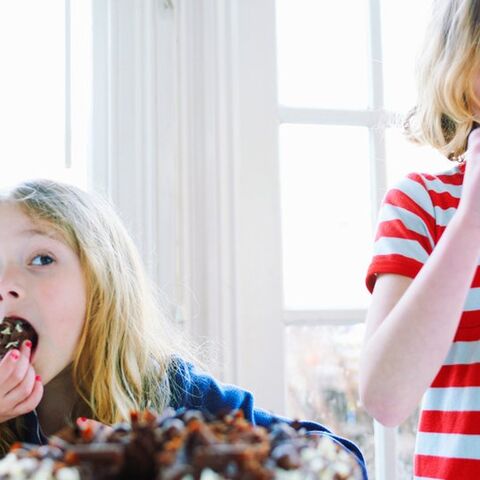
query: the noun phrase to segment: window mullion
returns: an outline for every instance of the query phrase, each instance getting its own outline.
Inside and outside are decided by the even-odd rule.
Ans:
[[[71,141],[71,103],[72,99],[71,92],[71,9],[70,0],[65,0],[64,6],[65,10],[64,14],[65,16],[65,94],[65,110],[64,114],[65,118],[64,148],[65,152],[65,167],[70,169],[72,161],[71,156],[72,156]]]
[[[373,111],[384,112],[383,84],[384,86],[381,23],[381,11],[380,0],[369,0],[369,19],[370,23],[369,34],[369,54],[370,86],[369,97],[370,107]],[[386,158],[385,135],[385,123],[381,122],[370,129],[370,166],[371,176],[372,222],[372,231],[376,221],[377,213],[382,201],[386,186]],[[396,447],[398,438],[397,429],[386,428],[374,420],[375,450],[375,477],[381,479],[397,480],[397,472]]]
[[[381,19],[380,0],[369,0],[369,16],[370,26],[369,30],[370,34],[369,43],[369,61],[370,79],[369,102],[371,110],[375,112],[380,112],[380,118],[387,118],[384,113],[383,76],[383,62],[381,28]],[[374,124],[370,131],[371,153],[370,157],[371,179],[372,210],[373,214],[372,225],[374,225],[376,220],[376,213],[380,206],[386,186],[386,160],[385,137],[385,128],[388,121],[380,121],[376,124]]]
[[[329,310],[285,310],[283,317],[285,326],[321,326],[325,325],[346,326],[353,325],[364,322],[366,313],[365,309],[331,309]]]
[[[351,110],[331,109],[309,108],[298,108],[279,106],[279,119],[280,123],[297,124],[310,124],[341,125],[372,127],[383,121],[381,112],[368,110]]]

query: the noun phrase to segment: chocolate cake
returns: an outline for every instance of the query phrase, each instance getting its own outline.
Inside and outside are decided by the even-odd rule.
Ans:
[[[17,348],[18,349],[25,340],[29,339],[32,343],[32,349],[34,349],[38,342],[38,336],[31,324],[24,320],[19,318],[6,317],[0,324],[0,359],[4,357],[9,350]]]
[[[298,423],[277,422],[268,428],[253,425],[246,420],[240,410],[216,417],[206,417],[198,411],[191,410],[177,411],[169,410],[159,416],[149,411],[132,413],[130,423],[117,424],[112,427],[94,426],[87,422],[79,422],[75,428],[66,428],[50,438],[49,446],[36,446],[17,443],[0,463],[0,480],[30,479],[89,480],[126,479],[149,480],[218,480],[227,479],[250,480],[268,480],[272,479],[289,480],[311,479],[334,480],[356,480],[362,478],[361,471],[354,458],[328,436],[320,435],[307,435]]]

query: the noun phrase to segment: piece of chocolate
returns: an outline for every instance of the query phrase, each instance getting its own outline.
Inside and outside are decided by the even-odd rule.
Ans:
[[[10,349],[19,349],[25,340],[30,340],[32,343],[32,350],[36,348],[38,341],[38,335],[30,323],[22,319],[6,317],[0,324],[0,358],[3,358]]]

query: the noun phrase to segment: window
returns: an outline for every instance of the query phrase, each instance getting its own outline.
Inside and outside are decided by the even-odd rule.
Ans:
[[[364,332],[364,319],[369,300],[364,279],[371,253],[376,212],[387,187],[410,171],[440,171],[452,164],[431,149],[415,147],[403,138],[398,121],[415,103],[414,62],[425,28],[430,4],[429,0],[397,2],[393,0],[352,0],[341,2],[310,0],[276,0],[279,125],[279,152],[281,193],[284,302],[286,340],[287,415],[296,417],[317,419],[359,444],[366,455],[371,477],[384,478],[411,478],[416,421],[415,415],[396,431],[385,432],[378,424],[374,430],[372,420],[360,406],[358,400],[358,363]],[[374,432],[384,444],[381,449],[394,454],[382,456],[375,451]],[[395,442],[399,463],[395,464]]]
[[[90,65],[91,61],[89,25],[90,21],[89,2],[71,2],[67,0],[53,0],[45,3],[32,0],[0,1],[0,56],[2,60],[2,75],[0,79],[0,127],[2,134],[0,145],[0,161],[2,168],[1,186],[11,185],[26,178],[47,177],[70,182],[82,187],[87,188],[87,162],[90,95]]]
[[[416,421],[414,416],[397,430],[381,428],[359,407],[357,389],[358,363],[369,296],[363,281],[370,257],[378,208],[388,186],[410,170],[437,171],[452,165],[430,150],[405,143],[397,119],[414,105],[413,73],[415,53],[423,33],[430,0],[347,0],[340,2],[317,0],[240,0],[231,2],[174,3],[177,32],[179,131],[179,273],[181,318],[190,332],[215,344],[221,378],[253,391],[258,406],[291,416],[315,418],[358,442],[366,454],[372,478],[393,480],[410,477]]]

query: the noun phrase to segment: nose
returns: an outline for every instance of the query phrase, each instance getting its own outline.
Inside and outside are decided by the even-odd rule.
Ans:
[[[6,301],[20,299],[23,297],[24,293],[23,287],[20,284],[19,279],[19,275],[15,273],[13,267],[7,270],[4,270],[3,274],[0,274],[0,301],[4,306]]]

